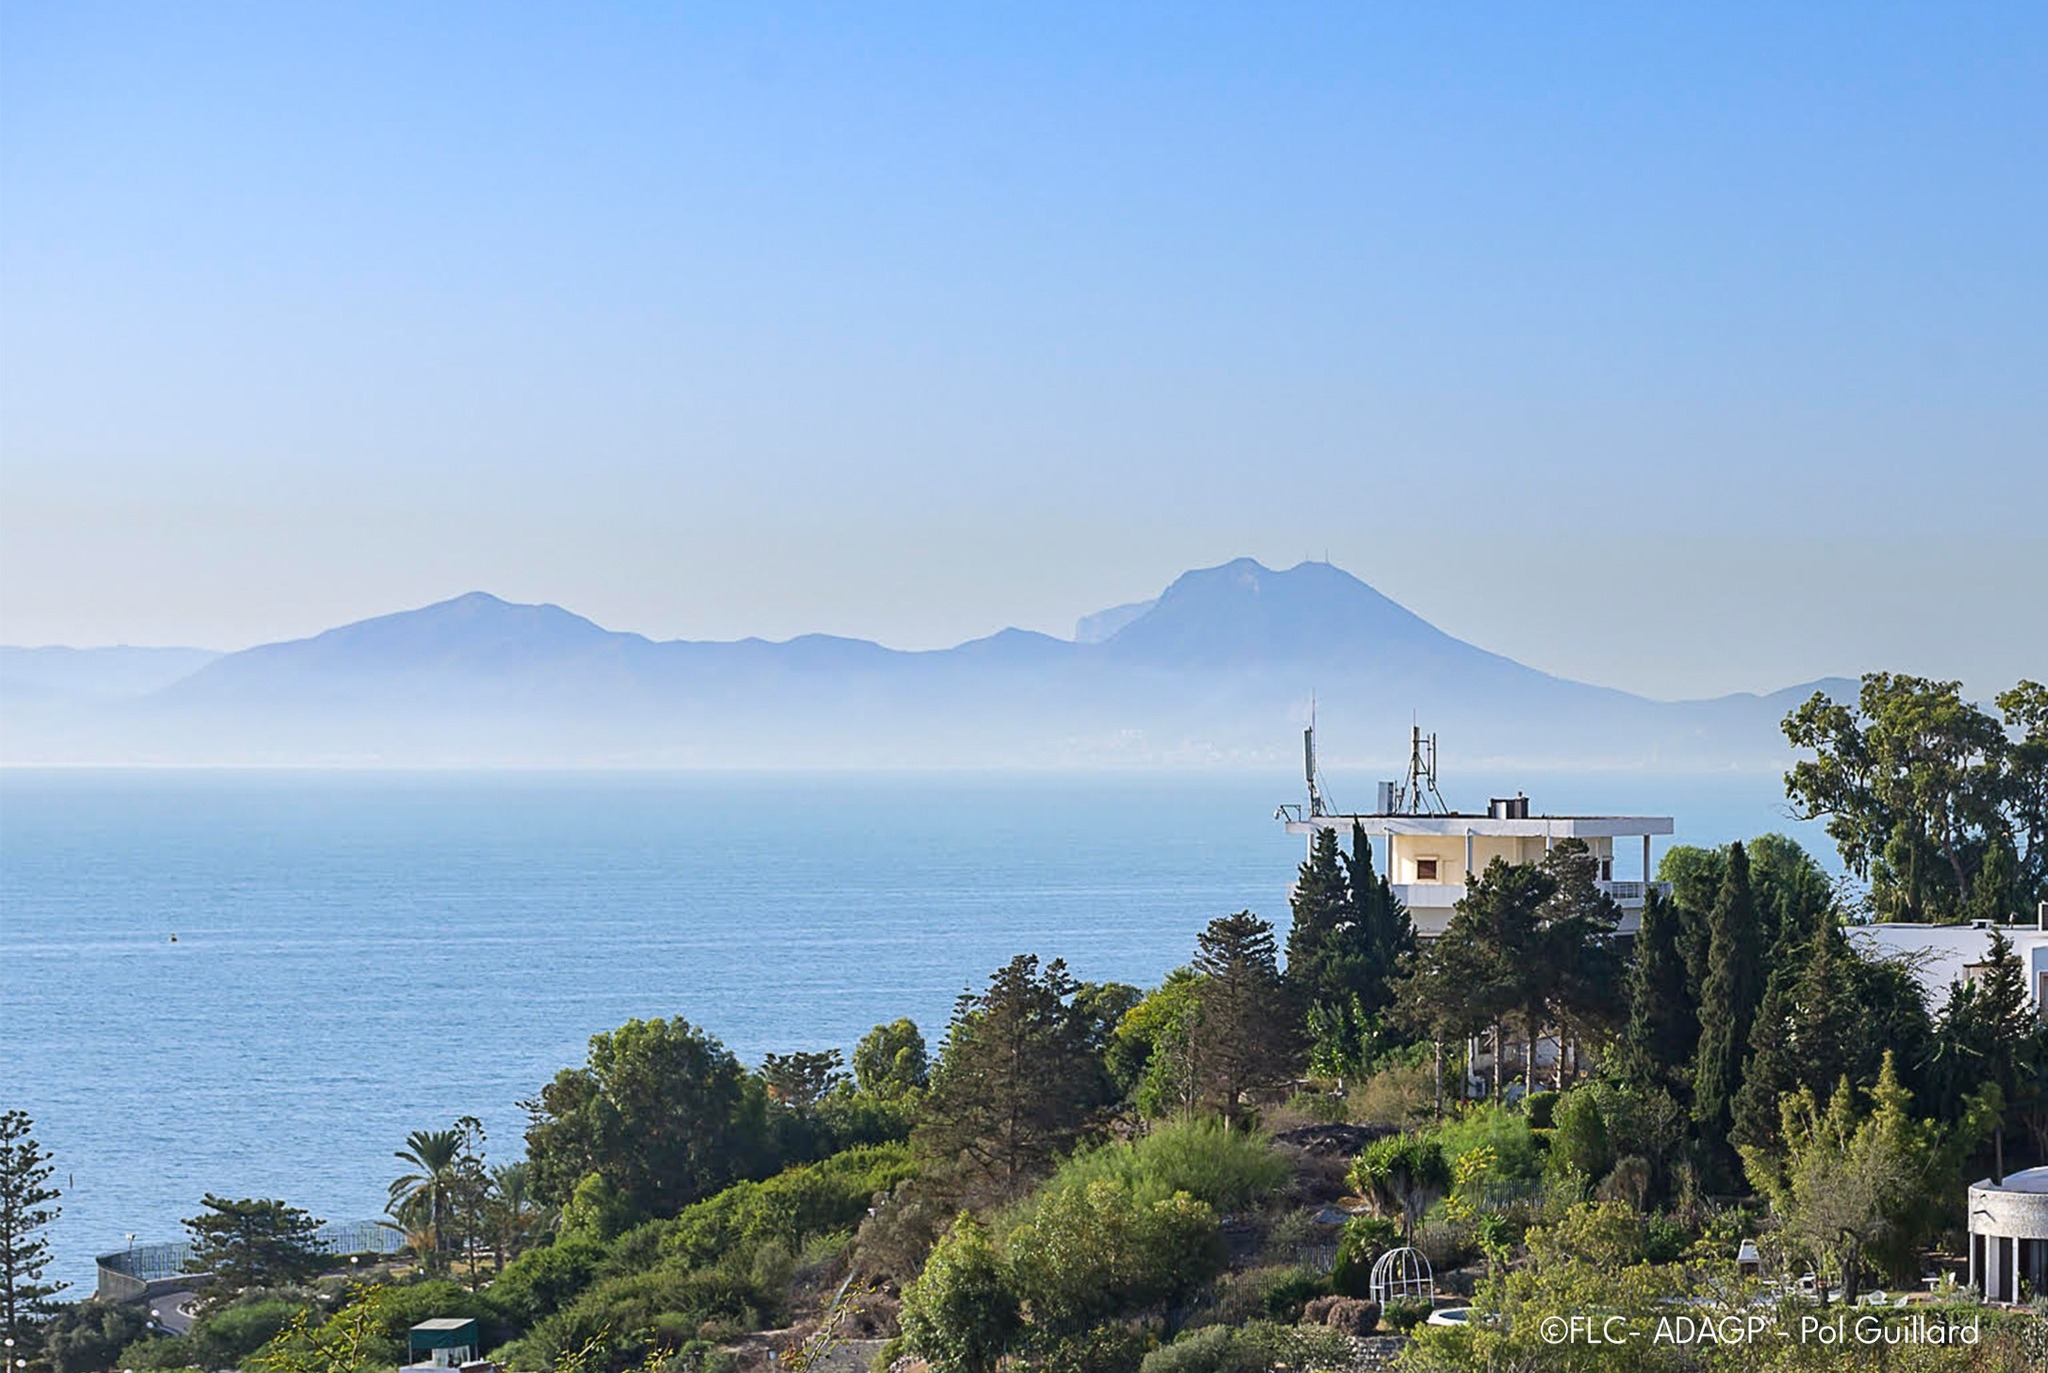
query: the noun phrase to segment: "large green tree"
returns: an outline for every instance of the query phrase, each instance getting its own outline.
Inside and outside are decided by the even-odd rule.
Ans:
[[[923,1089],[928,1084],[929,1064],[926,1042],[916,1023],[906,1017],[888,1023],[876,1025],[857,1043],[852,1061],[856,1082],[862,1091],[886,1100],[898,1100]]]
[[[1464,1038],[1490,1028],[1494,1031],[1493,1096],[1502,1094],[1505,1056],[1501,1026],[1528,1003],[1528,961],[1535,953],[1542,905],[1556,889],[1553,879],[1534,865],[1512,865],[1496,857],[1468,888],[1455,907],[1444,933],[1421,948],[1412,969],[1397,986],[1397,1013],[1403,1022],[1438,1040]]]
[[[482,1158],[483,1126],[475,1117],[464,1117],[448,1130],[414,1130],[394,1156],[410,1170],[389,1184],[387,1212],[414,1236],[413,1243],[422,1263],[431,1271],[439,1271],[452,1248],[472,1249],[481,1231],[481,1211],[488,1180]]]
[[[775,1162],[765,1145],[764,1096],[747,1090],[747,1072],[720,1041],[682,1019],[635,1020],[592,1038],[586,1066],[560,1072],[527,1107],[530,1122],[526,1137],[536,1196],[552,1204],[566,1204],[586,1177],[596,1175],[605,1190],[638,1215],[664,1217],[738,1179],[771,1171]]]
[[[1722,882],[1710,915],[1708,970],[1700,1001],[1701,1033],[1693,1071],[1693,1111],[1711,1154],[1724,1164],[1732,1157],[1727,1146],[1734,1096],[1739,1087],[1756,1014],[1766,989],[1767,975],[1763,931],[1750,885],[1746,851],[1740,842],[1730,845]]]
[[[306,1211],[276,1199],[227,1199],[209,1193],[202,1198],[203,1213],[182,1221],[192,1240],[191,1271],[211,1274],[210,1289],[218,1300],[250,1289],[301,1284],[319,1273],[331,1260],[316,1238],[321,1221]]]
[[[2012,742],[2004,722],[1962,698],[1960,683],[1889,673],[1866,674],[1853,708],[1818,692],[1784,720],[1783,730],[1793,746],[1813,752],[1785,774],[1787,792],[1806,818],[1824,817],[1849,870],[1870,881],[1874,905],[1885,920],[1954,921],[1967,915],[1986,852],[2013,827],[2007,810],[2017,799],[2006,765]],[[2029,682],[2010,694],[2021,725],[2031,720]]]
[[[1539,909],[1533,960],[1528,966],[1527,1018],[1533,1018],[1531,1072],[1533,1088],[1533,1040],[1545,1024],[1556,1029],[1559,1047],[1557,1067],[1561,1086],[1566,1066],[1566,1049],[1587,1036],[1604,1036],[1622,1023],[1628,1013],[1624,981],[1625,964],[1615,938],[1620,918],[1619,906],[1598,887],[1599,863],[1582,840],[1572,839],[1556,844],[1539,865],[1552,881],[1554,888]]]
[[[2025,967],[2005,933],[1993,926],[1985,965],[1977,978],[1953,985],[1936,1031],[1936,1092],[1950,1116],[1961,1116],[1976,1093],[1988,1086],[1996,1089],[1996,1107],[1991,1132],[1993,1177],[2004,1176],[2004,1140],[2011,1121],[2025,1123],[2038,1148],[2048,1145],[2048,1022],[2034,1007],[2028,991]]]
[[[1699,1036],[1699,1020],[1681,940],[1680,910],[1652,888],[1642,912],[1628,977],[1628,1015],[1617,1060],[1623,1077],[1642,1086],[1689,1091],[1691,1067]]]
[[[1286,977],[1302,1011],[1315,1071],[1340,1078],[1362,1074],[1385,1035],[1387,1015],[1395,1000],[1395,985],[1416,947],[1411,920],[1386,879],[1375,872],[1370,837],[1354,824],[1348,854],[1340,851],[1334,829],[1318,829],[1309,858],[1301,865],[1291,903],[1292,918],[1286,948]]]
[[[1245,1093],[1284,1080],[1296,1060],[1296,1042],[1287,996],[1278,971],[1275,932],[1271,924],[1246,911],[1212,920],[1198,936],[1193,968],[1201,979],[1197,991],[1197,1032],[1201,1044],[1198,1073],[1205,1105],[1233,1126],[1245,1118]]]
[[[1836,1277],[1845,1303],[1855,1303],[1868,1259],[1902,1282],[1918,1274],[1921,1245],[1938,1228],[1952,1223],[1946,1193],[1966,1148],[1984,1129],[1982,1101],[1953,1128],[1913,1116],[1909,1095],[1896,1077],[1893,1054],[1885,1053],[1865,1108],[1844,1078],[1826,1101],[1805,1087],[1782,1100],[1781,1147],[1744,1149],[1744,1161],[1751,1180],[1770,1201],[1785,1237],[1820,1273]]]
[[[2021,904],[2048,900],[2048,685],[2024,680],[1995,698],[2011,741],[2006,753],[2004,799],[2018,871],[2016,890]]]
[[[49,1299],[62,1290],[63,1284],[43,1281],[50,1257],[45,1231],[60,1215],[58,1190],[49,1184],[54,1172],[53,1156],[34,1139],[32,1117],[18,1109],[0,1113],[0,1327],[18,1350],[33,1349],[36,1324],[47,1311]]]
[[[992,975],[985,991],[965,993],[958,1000],[913,1140],[920,1154],[957,1175],[970,1190],[984,1186],[1003,1198],[1018,1195],[1093,1125],[1111,1095],[1108,1077],[1094,1043],[1091,1019],[1074,1005],[1079,986],[1059,959],[1041,967],[1036,956],[1020,955]]]

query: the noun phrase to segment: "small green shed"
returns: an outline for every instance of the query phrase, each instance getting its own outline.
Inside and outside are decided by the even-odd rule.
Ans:
[[[480,1339],[477,1320],[462,1318],[435,1318],[411,1326],[408,1340],[411,1367],[459,1368],[463,1364],[477,1359]]]

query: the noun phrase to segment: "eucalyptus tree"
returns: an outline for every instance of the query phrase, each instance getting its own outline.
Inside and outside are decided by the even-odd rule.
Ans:
[[[1848,869],[1872,883],[1872,898],[1884,919],[1955,921],[1969,913],[1986,853],[2011,836],[2010,804],[2019,800],[2006,761],[2014,743],[2001,719],[1962,698],[1960,683],[1889,673],[1865,674],[1855,706],[1844,705],[1819,692],[1785,718],[1782,730],[1793,746],[1813,752],[1785,774],[1786,792],[1807,819],[1823,817]],[[2048,724],[2048,704],[2036,700],[2037,684],[2023,683],[2005,696],[2020,728]]]

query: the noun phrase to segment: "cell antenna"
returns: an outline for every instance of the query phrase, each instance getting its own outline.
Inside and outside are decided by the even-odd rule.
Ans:
[[[1312,694],[1310,722],[1304,732],[1304,764],[1309,802],[1309,814],[1313,817],[1329,813],[1320,787],[1315,749],[1315,701]]]
[[[1404,809],[1410,814],[1448,814],[1450,809],[1441,796],[1437,784],[1437,736],[1433,732],[1425,736],[1417,724],[1411,723],[1411,755],[1406,776],[1398,792],[1396,809]]]

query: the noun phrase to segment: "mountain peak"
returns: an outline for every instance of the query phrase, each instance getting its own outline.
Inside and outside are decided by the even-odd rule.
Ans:
[[[1280,572],[1246,556],[1214,567],[1189,571],[1176,579],[1152,607],[1107,638],[1108,647],[1122,655],[1150,661],[1210,665],[1250,662],[1348,661],[1407,648],[1467,648],[1354,576],[1327,562],[1304,562]]]

